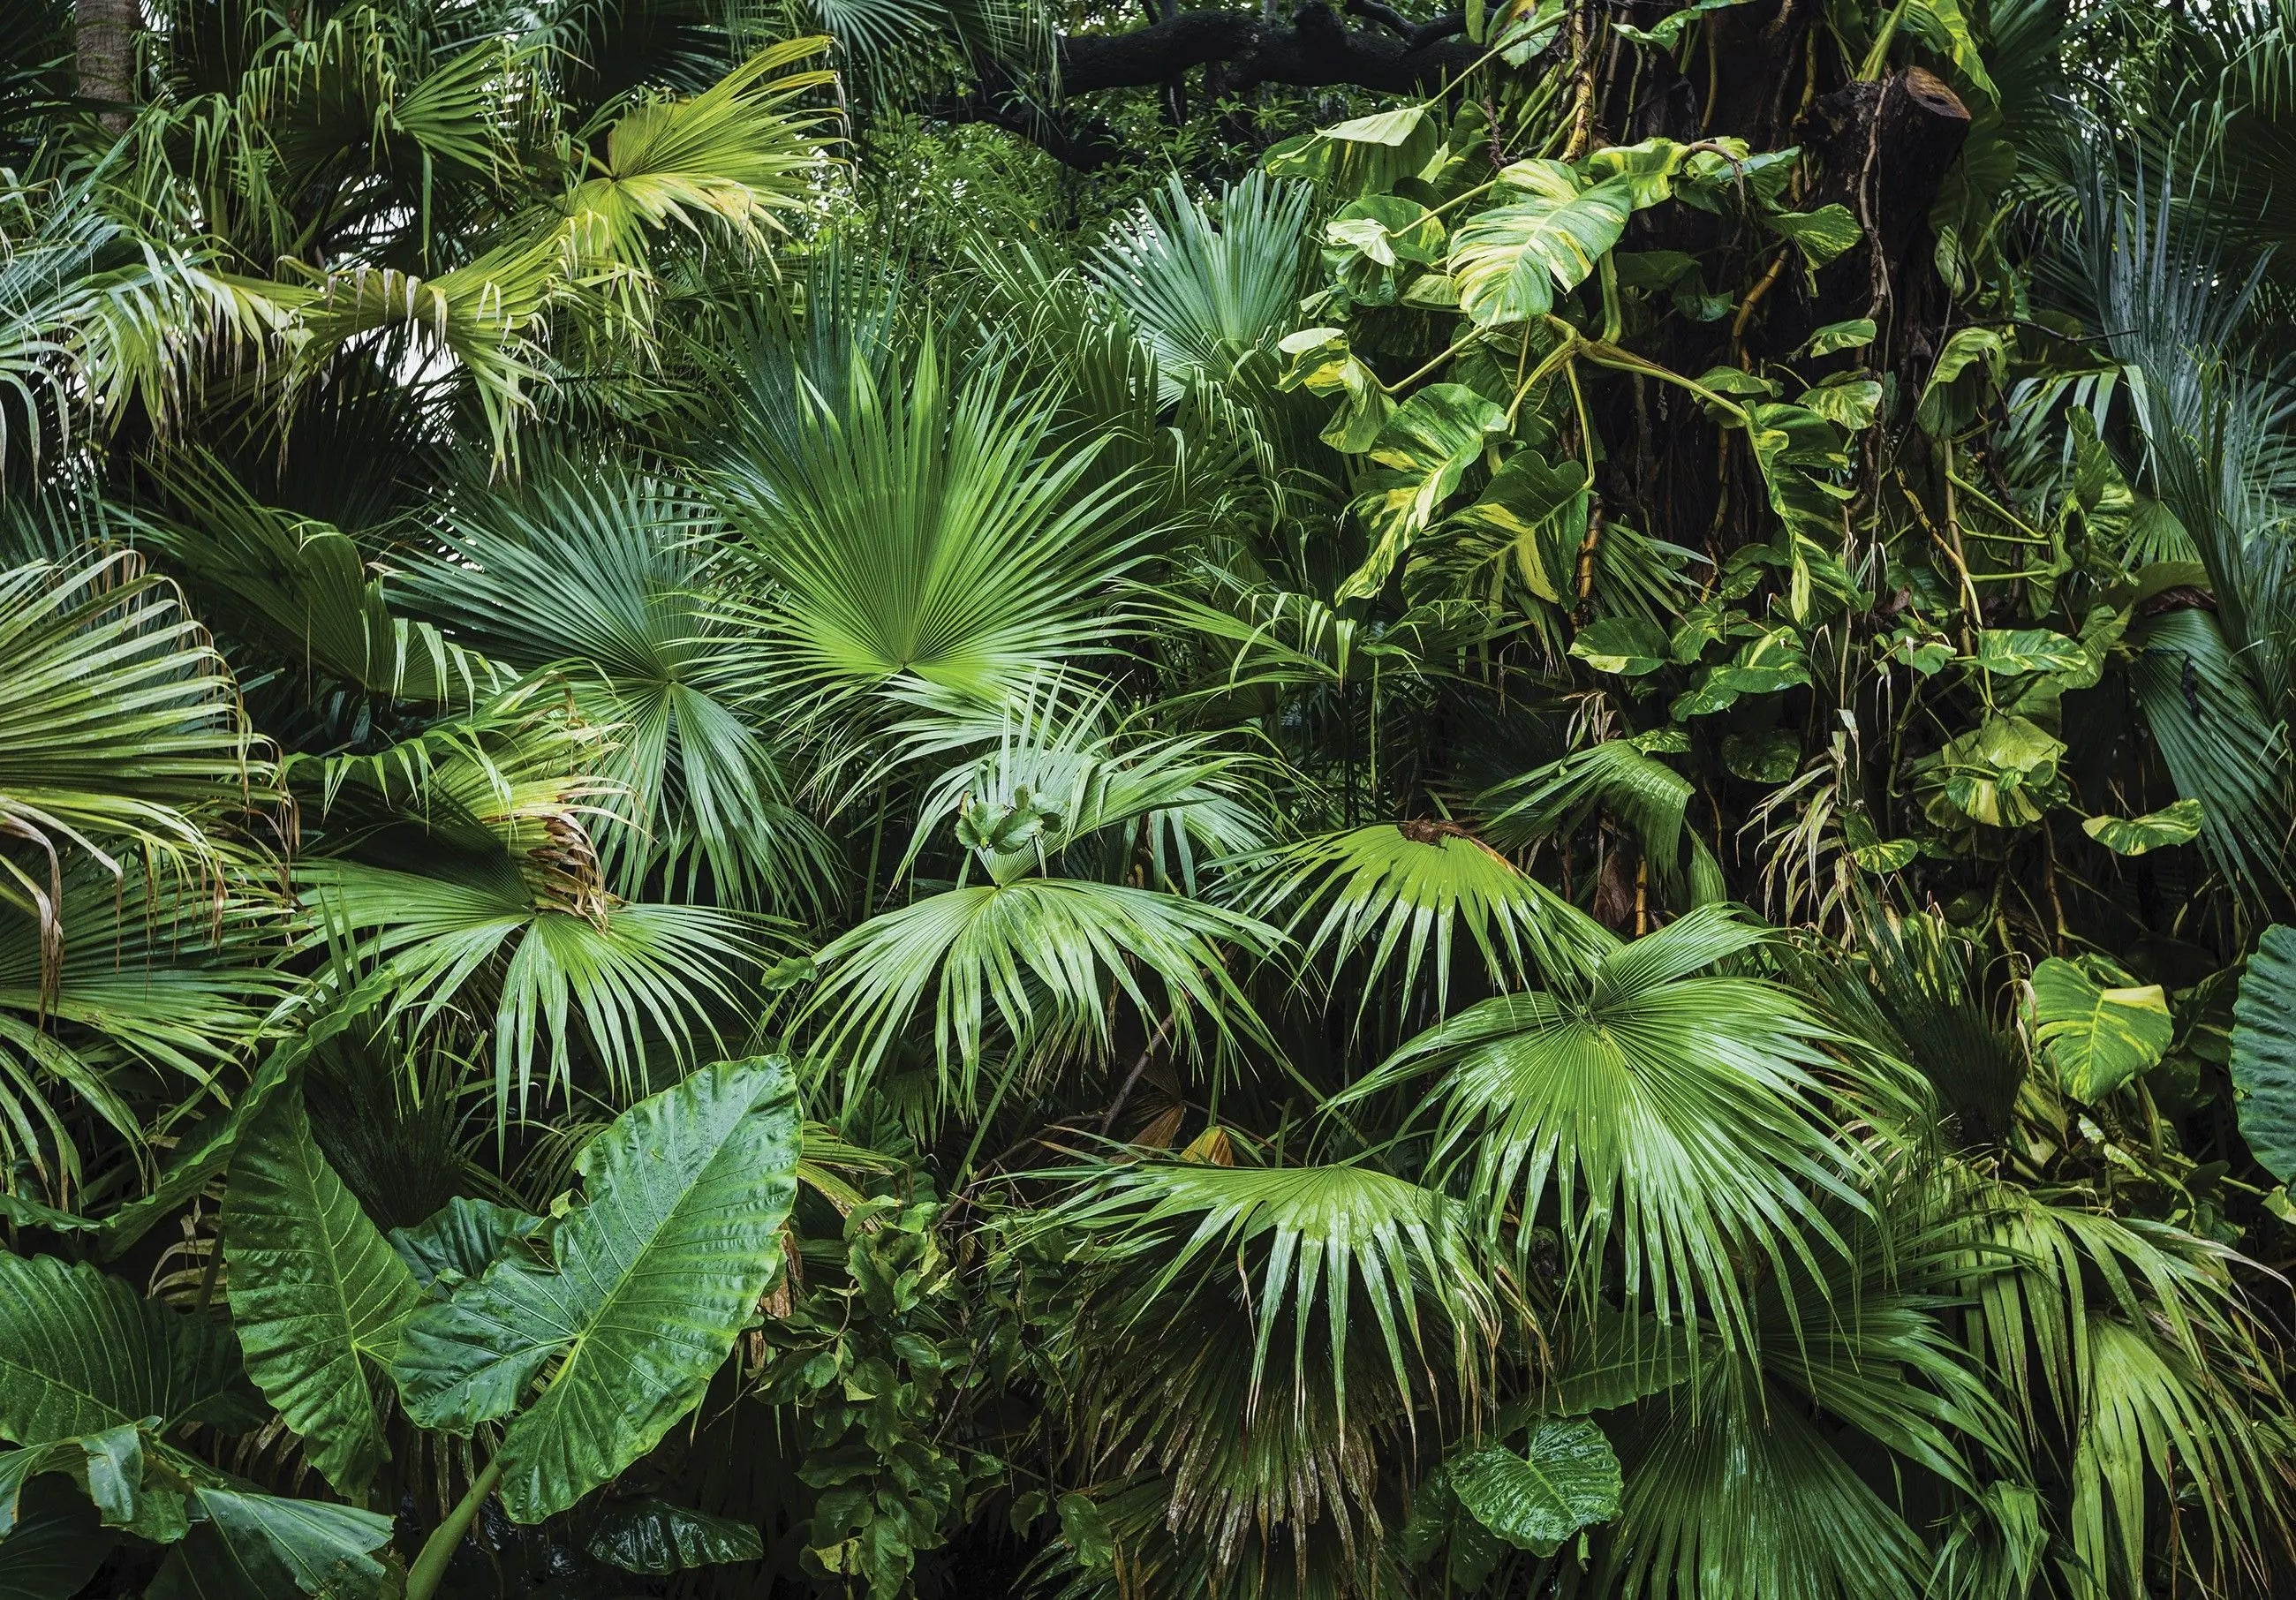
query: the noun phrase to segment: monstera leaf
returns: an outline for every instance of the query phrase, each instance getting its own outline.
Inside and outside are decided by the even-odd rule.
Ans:
[[[1480,325],[1489,326],[1528,322],[1550,313],[1556,291],[1571,290],[1594,274],[1597,261],[1618,243],[1636,205],[1635,180],[1622,176],[1576,193],[1567,176],[1548,183],[1518,201],[1481,212],[1462,226],[1455,236],[1448,266],[1458,285],[1461,308]]]
[[[139,1295],[128,1284],[86,1265],[0,1253],[0,1437],[26,1447],[81,1438],[157,1417],[162,1433],[191,1421],[250,1428],[262,1418],[247,1390],[231,1334],[219,1319],[184,1316]]]
[[[514,1520],[529,1523],[564,1509],[644,1456],[697,1401],[780,1267],[779,1232],[794,1200],[801,1120],[786,1062],[772,1059],[716,1065],[625,1112],[582,1153],[578,1163],[587,1201],[564,1218],[554,1236],[554,1270],[512,1254],[496,1259],[446,1302],[426,1305],[404,1323],[395,1370],[407,1413],[419,1425],[462,1431],[512,1414],[545,1367],[556,1364],[545,1390],[508,1424],[498,1456],[504,1502]]]
[[[2284,1183],[2296,1181],[2296,927],[2276,925],[2266,931],[2242,978],[2235,1005],[2228,1067],[2238,1095],[2237,1112],[2241,1130],[2257,1160]]]
[[[1374,530],[1377,541],[1365,562],[1340,589],[1341,600],[1378,594],[1417,532],[1424,529],[1482,454],[1488,441],[1504,434],[1506,422],[1503,409],[1464,385],[1437,382],[1417,391],[1388,420],[1370,454],[1380,471],[1371,475],[1371,489],[1357,504]]]
[[[2174,1026],[2161,985],[2106,988],[2073,962],[2053,957],[2039,964],[2031,978],[2035,1038],[2056,1067],[2062,1087],[2078,1100],[2092,1104],[2159,1063],[2169,1042]]]
[[[1620,1467],[1601,1428],[1586,1420],[1550,1418],[1538,1423],[1521,1456],[1495,1443],[1477,1448],[1450,1464],[1450,1481],[1458,1498],[1484,1527],[1518,1548],[1549,1555],[1580,1529],[1611,1520],[1618,1513],[1621,1490]]]
[[[250,1377],[303,1441],[307,1458],[340,1494],[362,1499],[379,1465],[390,1455],[373,1396],[373,1375],[388,1371],[399,1323],[422,1297],[410,1271],[361,1210],[314,1141],[299,1088],[279,1094],[245,1128],[232,1163],[222,1226],[231,1309]]]

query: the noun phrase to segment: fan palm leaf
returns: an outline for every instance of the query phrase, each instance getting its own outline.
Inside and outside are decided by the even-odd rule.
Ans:
[[[842,411],[801,390],[812,420],[792,438],[754,433],[722,475],[734,525],[774,591],[760,611],[786,655],[778,671],[782,694],[848,698],[904,677],[992,701],[1046,666],[1109,644],[1113,629],[1099,610],[1111,583],[1132,561],[1128,544],[1100,537],[1123,495],[1121,485],[1087,483],[1090,452],[1048,457],[1051,406],[1019,395],[1000,367],[985,365],[953,385],[931,344],[919,352],[906,386],[880,379],[857,352]]]
[[[1458,1169],[1494,1234],[1514,1217],[1524,1250],[1551,1197],[1572,1295],[1595,1297],[1618,1262],[1628,1300],[1646,1302],[1661,1322],[1695,1315],[1711,1317],[1727,1345],[1742,1348],[1754,1332],[1742,1268],[1759,1261],[1772,1273],[1819,1272],[1821,1258],[1846,1248],[1827,1205],[1861,1210],[1860,1180],[1870,1159],[1835,1133],[1846,1103],[1826,1082],[1835,1038],[1792,995],[1759,978],[1693,975],[1760,942],[1765,934],[1717,908],[1704,908],[1606,956],[1580,993],[1531,991],[1484,1001],[1422,1035],[1340,1098],[1345,1104],[1442,1067],[1438,1161]],[[1893,1095],[1897,1080],[1878,1065],[1857,1085],[1859,1094]]]
[[[726,903],[742,908],[816,905],[832,866],[820,830],[791,803],[768,727],[750,717],[751,686],[766,668],[755,643],[726,622],[708,599],[717,521],[705,506],[671,485],[617,466],[583,473],[568,465],[540,478],[521,495],[479,492],[450,510],[439,535],[447,554],[413,564],[394,580],[394,590],[474,647],[522,672],[559,674],[571,685],[585,719],[618,731],[595,773],[621,797],[616,816],[599,829],[602,860],[613,892],[635,899],[655,871],[692,890],[704,872]]]

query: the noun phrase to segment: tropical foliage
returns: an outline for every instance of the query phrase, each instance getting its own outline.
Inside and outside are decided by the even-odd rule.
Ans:
[[[2284,4],[1506,0],[1426,17],[1365,0],[1297,12],[607,0],[23,0],[0,24],[0,1597],[568,1596],[1638,1596],[1654,1600],[2139,1600],[2296,1588],[2296,1417],[2286,1350],[2296,1239],[2296,12]]]

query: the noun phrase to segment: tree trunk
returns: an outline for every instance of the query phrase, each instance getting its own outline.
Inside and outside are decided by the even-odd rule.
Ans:
[[[102,124],[114,135],[125,130],[131,118],[134,100],[136,42],[142,25],[139,0],[76,0],[75,19],[77,85],[79,96],[98,105]]]

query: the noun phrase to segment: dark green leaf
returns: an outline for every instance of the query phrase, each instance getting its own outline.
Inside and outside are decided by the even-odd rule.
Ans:
[[[1536,1424],[1521,1456],[1495,1443],[1480,1447],[1450,1463],[1451,1482],[1459,1499],[1485,1528],[1518,1547],[1547,1555],[1581,1529],[1611,1520],[1618,1513],[1622,1483],[1620,1465],[1600,1427],[1582,1419],[1545,1419]]]
[[[765,1552],[759,1530],[752,1525],[648,1498],[614,1503],[600,1515],[586,1541],[587,1552],[594,1558],[625,1571],[646,1574],[663,1574],[709,1565],[761,1560]]]
[[[800,1119],[786,1061],[776,1057],[713,1066],[625,1112],[579,1155],[586,1197],[554,1235],[554,1271],[511,1257],[499,1259],[447,1302],[425,1305],[404,1323],[395,1371],[409,1415],[422,1426],[462,1430],[512,1414],[546,1365],[556,1364],[546,1388],[508,1424],[500,1453],[503,1502],[515,1520],[530,1522],[563,1510],[644,1455],[694,1405],[781,1267],[779,1235],[795,1196]]]

